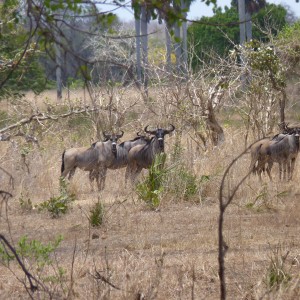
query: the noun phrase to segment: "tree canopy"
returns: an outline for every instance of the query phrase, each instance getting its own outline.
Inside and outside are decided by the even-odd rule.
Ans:
[[[229,50],[234,48],[235,45],[239,44],[239,33],[238,12],[237,7],[233,5],[230,8],[226,6],[224,11],[220,8],[216,8],[214,16],[210,17],[202,17],[199,21],[199,23],[194,23],[188,27],[188,37],[190,50],[194,53],[192,60],[192,64],[194,68],[196,67],[204,61],[209,62],[211,50],[224,58],[227,55]],[[276,35],[286,24],[285,15],[286,17],[286,9],[280,5],[268,4],[257,13],[253,14],[252,20],[255,25],[253,28],[253,39],[256,39],[260,41],[268,41],[268,34]]]

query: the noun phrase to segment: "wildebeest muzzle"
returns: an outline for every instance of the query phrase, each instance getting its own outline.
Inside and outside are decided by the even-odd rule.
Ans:
[[[114,155],[115,157],[117,154],[117,143],[116,142],[112,142],[112,152]]]
[[[164,139],[161,137],[158,138],[159,149],[162,151],[164,151]]]

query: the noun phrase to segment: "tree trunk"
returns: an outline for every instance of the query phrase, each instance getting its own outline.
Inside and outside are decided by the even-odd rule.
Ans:
[[[62,50],[59,44],[57,43],[55,43],[55,51],[56,69],[56,77],[57,95],[57,99],[59,102],[62,98]],[[60,41],[60,37],[57,37],[57,40]]]
[[[245,0],[238,0],[238,4],[239,18],[240,26],[239,24],[240,30],[240,45],[243,45],[245,43],[246,39],[245,22],[246,18],[245,13]]]
[[[248,12],[247,11],[245,16],[246,22],[246,40],[247,42],[251,41],[252,37],[252,27],[251,14]]]
[[[142,34],[141,41],[142,52],[143,70],[143,85],[145,93],[147,94],[148,80],[148,32],[147,33],[148,25],[147,11],[145,6],[142,6],[141,9],[141,36]]]
[[[172,42],[170,33],[171,27],[168,23],[169,22],[165,21],[165,27],[166,45],[166,68],[167,72],[171,72],[172,68],[171,56],[172,50]]]
[[[174,46],[175,48],[176,64],[177,71],[180,75],[181,71],[181,64],[182,66],[181,57],[182,52],[181,49],[181,42],[180,28],[178,23],[176,22],[174,25],[174,31],[175,41]]]
[[[140,18],[136,18],[135,21],[136,40],[136,66],[137,78],[137,82],[140,89],[142,82],[142,78],[141,61],[141,38],[140,34],[141,30],[141,22]]]
[[[187,43],[187,23],[186,21],[182,21],[182,60],[182,69],[185,75],[186,77],[187,75],[188,66],[188,62]],[[187,8],[186,5],[186,0],[181,0],[181,10],[183,11]],[[183,15],[184,18],[186,18],[188,13],[184,12]]]

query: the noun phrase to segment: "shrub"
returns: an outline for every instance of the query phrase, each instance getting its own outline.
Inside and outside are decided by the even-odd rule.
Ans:
[[[286,270],[286,262],[289,252],[289,251],[284,255],[281,254],[281,248],[277,247],[275,251],[273,251],[273,253],[267,273],[266,278],[266,283],[269,288],[274,288],[278,290],[279,289],[281,285],[286,285],[291,279],[291,277]]]
[[[70,205],[75,199],[75,195],[70,193],[69,194],[67,182],[61,176],[60,181],[60,195],[55,197],[51,197],[50,199],[39,204],[34,207],[38,208],[40,210],[46,210],[50,213],[53,218],[59,217],[61,214],[65,214],[68,210]]]
[[[164,189],[163,185],[167,171],[164,167],[165,162],[166,158],[166,153],[157,154],[154,161],[149,169],[148,174],[144,180],[136,186],[136,190],[139,197],[142,200],[152,209],[156,209],[159,208],[161,195]]]
[[[48,244],[44,244],[38,240],[34,240],[29,241],[27,236],[21,237],[15,249],[17,254],[24,259],[34,261],[39,269],[47,265],[51,264],[50,254],[54,252],[57,248],[63,239],[61,235],[56,238],[54,242],[49,242]],[[0,243],[0,261],[7,265],[10,261],[15,259],[15,256],[6,248]]]
[[[89,220],[92,227],[97,227],[101,225],[102,225],[104,216],[104,207],[102,203],[98,200],[98,202],[94,204],[90,211]]]
[[[21,195],[19,199],[19,203],[21,208],[26,211],[29,211],[33,209],[33,205],[31,199],[28,197],[24,196],[24,195],[22,192]]]
[[[189,199],[197,194],[199,189],[198,188],[197,179],[196,175],[192,174],[187,168],[183,166],[178,166],[180,167],[175,168],[175,172],[172,172],[172,176],[171,176],[168,188],[168,191],[185,200],[189,200]]]

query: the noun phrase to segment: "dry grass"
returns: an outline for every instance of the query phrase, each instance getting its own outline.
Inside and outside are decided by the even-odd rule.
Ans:
[[[41,138],[40,145],[33,145],[26,154],[22,156],[26,144],[19,137],[12,142],[1,142],[0,165],[15,177],[14,197],[2,205],[0,224],[2,232],[15,243],[24,235],[46,243],[61,234],[64,240],[55,252],[52,265],[45,267],[39,276],[46,282],[55,299],[219,299],[218,265],[217,261],[218,237],[217,233],[219,209],[218,196],[220,182],[226,166],[243,150],[243,129],[232,126],[225,129],[226,142],[220,147],[202,153],[185,135],[182,139],[183,156],[200,180],[202,175],[209,175],[209,181],[202,185],[196,201],[185,201],[169,196],[163,199],[159,211],[152,211],[139,201],[135,192],[124,184],[124,170],[108,171],[105,190],[100,193],[90,191],[87,173],[78,170],[70,187],[77,197],[69,213],[53,220],[48,213],[21,209],[20,199],[30,199],[35,205],[59,193],[59,181],[62,150],[74,145],[71,132],[60,130],[59,123],[45,138]],[[300,246],[299,197],[300,164],[298,160],[293,181],[286,183],[275,181],[271,184],[265,176],[263,183],[251,176],[241,187],[226,214],[224,236],[229,248],[226,257],[226,276],[229,299],[295,299],[299,297]],[[25,277],[13,261],[9,269],[0,264],[0,299],[26,299],[26,292],[21,282]],[[276,253],[279,258],[288,252],[285,267],[292,279],[288,283],[270,291],[266,284],[266,280],[272,256]],[[89,210],[98,199],[105,205],[104,224],[98,228],[91,228],[88,219]],[[245,155],[235,166],[225,186],[230,190],[248,170],[250,155]],[[45,281],[46,277],[56,274],[59,266],[66,271],[59,283]],[[171,153],[176,134],[166,137],[166,152]],[[37,291],[33,297],[46,299],[51,297]],[[37,271],[33,262],[27,261],[28,266],[35,275]],[[135,136],[135,130],[126,130],[126,138]],[[143,116],[143,120],[153,120],[149,112]],[[92,132],[82,143],[87,145],[92,137]],[[1,177],[3,188],[8,187],[5,177]],[[113,287],[102,279],[105,278],[118,288]]]

